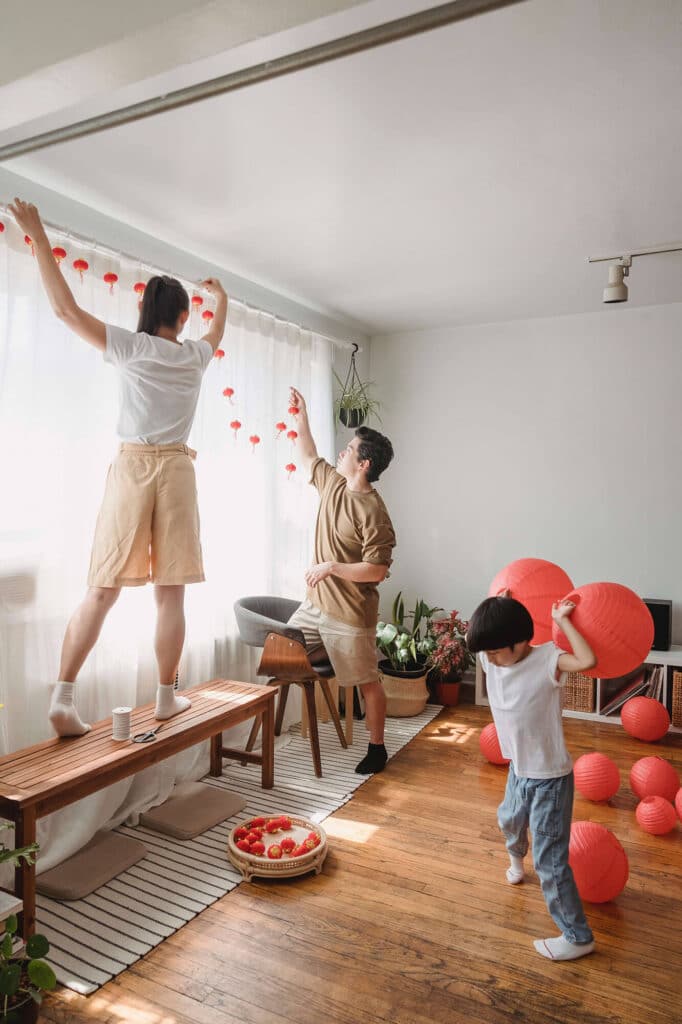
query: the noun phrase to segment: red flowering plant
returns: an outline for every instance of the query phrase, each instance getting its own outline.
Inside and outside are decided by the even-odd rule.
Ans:
[[[429,632],[435,644],[428,658],[428,663],[433,681],[459,681],[466,670],[475,665],[475,658],[466,645],[466,634],[470,623],[459,618],[459,611],[453,610],[446,618],[430,621]]]

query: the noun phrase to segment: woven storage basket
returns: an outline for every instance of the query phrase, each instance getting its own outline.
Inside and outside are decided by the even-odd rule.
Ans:
[[[682,728],[682,671],[673,671],[672,683],[671,724],[675,727]]]
[[[568,710],[591,713],[595,711],[595,680],[577,672],[568,672],[565,684],[561,687],[562,701],[562,708]]]

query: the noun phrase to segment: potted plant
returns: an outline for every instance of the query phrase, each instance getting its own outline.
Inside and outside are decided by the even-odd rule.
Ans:
[[[435,647],[435,640],[430,634],[432,616],[441,609],[429,606],[421,599],[417,600],[414,610],[406,614],[401,592],[394,600],[391,623],[379,622],[377,626],[377,644],[384,657],[379,663],[380,674],[387,700],[387,715],[394,717],[404,717],[419,714],[424,709],[428,696],[426,680],[429,671],[428,660]]]
[[[466,635],[468,628],[468,622],[459,618],[459,611],[451,611],[446,618],[431,621],[430,633],[435,645],[429,656],[428,662],[430,670],[429,682],[433,684],[433,691],[436,702],[448,706],[454,706],[458,703],[461,680],[464,672],[475,664],[475,658],[468,649],[466,642]]]
[[[18,928],[17,914],[10,914],[4,921],[4,934],[0,942],[0,1024],[34,1024],[38,1021],[39,1008],[44,992],[54,989],[57,984],[53,969],[42,959],[49,950],[49,944],[45,936],[37,934],[30,937],[24,946],[17,946],[16,935]],[[10,862],[17,866],[23,858],[32,863],[38,848],[36,843],[17,849],[8,849],[0,842],[0,863]],[[0,828],[13,828],[12,823],[3,823]]]
[[[373,382],[363,382],[358,378],[344,384],[335,372],[336,380],[342,391],[335,401],[335,414],[338,420],[346,427],[353,429],[363,425],[367,418],[373,415],[381,422],[378,412],[381,404],[372,397],[369,389],[373,386]]]

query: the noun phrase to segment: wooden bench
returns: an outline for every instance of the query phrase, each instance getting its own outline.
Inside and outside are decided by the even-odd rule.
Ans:
[[[159,724],[154,717],[154,703],[135,709],[132,716],[132,735],[160,726],[156,740],[144,743],[122,742],[112,740],[112,722],[110,718],[96,723],[87,735],[73,738],[55,738],[0,758],[0,816],[15,823],[15,846],[20,847],[36,841],[36,820],[206,740],[210,739],[210,775],[221,776],[223,757],[262,765],[262,788],[272,788],[274,780],[274,730],[276,689],[266,686],[223,680],[215,680],[184,692],[192,701],[191,709]],[[35,926],[35,866],[23,863],[15,870],[15,893],[24,902],[20,928],[24,938],[33,934]],[[222,742],[222,732],[255,716],[262,716],[262,754],[226,748]]]

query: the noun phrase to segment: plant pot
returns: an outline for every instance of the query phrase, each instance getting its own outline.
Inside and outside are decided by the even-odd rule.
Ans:
[[[383,685],[387,701],[386,714],[390,717],[408,717],[418,715],[424,710],[428,697],[426,682],[428,671],[424,666],[413,670],[397,670],[392,667],[389,661],[380,661],[379,666],[380,680]]]
[[[0,1013],[0,1024],[38,1024],[40,1007],[30,996],[25,1001],[18,1005],[13,1007],[9,1007],[7,1015]]]
[[[347,408],[341,407],[338,414],[340,422],[345,426],[351,429],[355,429],[359,427],[364,423],[366,416],[365,411],[359,408]]]
[[[458,704],[461,681],[452,682],[442,681],[437,681],[434,685],[434,698],[436,703],[448,707],[453,707]]]

